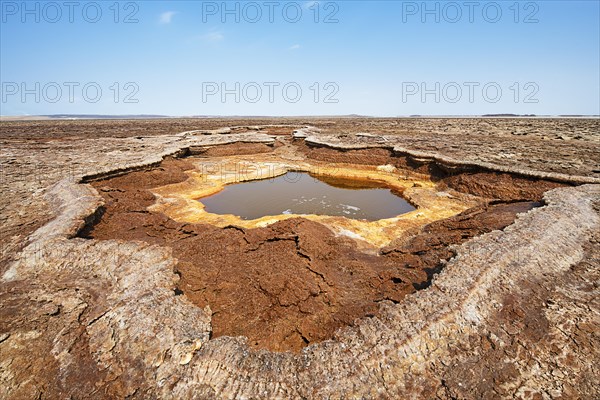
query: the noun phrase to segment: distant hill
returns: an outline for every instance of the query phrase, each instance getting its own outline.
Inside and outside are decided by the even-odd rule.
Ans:
[[[42,117],[46,117],[52,119],[141,119],[164,118],[172,118],[165,115],[147,115],[143,114],[137,115],[111,115],[89,114],[55,114],[53,115],[42,115]]]
[[[232,119],[240,119],[244,118],[251,119],[282,118],[368,118],[369,116],[356,114],[342,115],[305,115],[283,116],[251,115],[200,115],[180,116],[158,115],[150,114],[128,115],[113,115],[91,114],[54,114],[52,115],[44,115],[34,116],[37,117],[51,119],[151,119],[174,118],[193,118],[204,119],[209,118]]]
[[[506,113],[504,114],[485,114],[481,116],[484,117],[536,117],[536,115],[534,114],[521,114],[523,115],[517,114]]]
[[[567,118],[596,118],[600,117],[600,115],[584,115],[573,114],[569,115],[559,115],[560,117]]]

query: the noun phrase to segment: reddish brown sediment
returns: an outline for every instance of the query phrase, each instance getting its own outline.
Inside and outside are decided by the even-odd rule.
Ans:
[[[273,151],[274,144],[272,145],[261,143],[232,143],[230,144],[215,146],[210,146],[194,148],[192,152],[195,155],[203,157],[221,157],[235,155],[254,154],[267,153]]]
[[[440,189],[450,188],[484,198],[511,201],[525,200],[540,201],[544,192],[566,184],[553,181],[531,178],[508,173],[485,171],[473,171],[473,167],[467,167],[462,171],[448,171],[432,160],[426,160],[416,161],[404,155],[395,155],[392,150],[377,147],[373,148],[340,150],[324,147],[317,147],[301,143],[297,145],[308,158],[325,162],[358,164],[359,165],[392,165],[400,169],[431,176],[432,180],[440,182]]]
[[[564,183],[555,182],[544,180],[516,176],[505,173],[483,172],[474,172],[455,175],[442,179],[442,184],[440,188],[449,187],[460,192],[472,194],[480,197],[505,201],[515,201],[526,200],[541,201],[544,193],[549,190],[560,187],[565,187]]]

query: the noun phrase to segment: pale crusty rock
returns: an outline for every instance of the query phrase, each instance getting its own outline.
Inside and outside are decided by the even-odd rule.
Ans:
[[[311,126],[307,126],[300,129],[297,129],[292,132],[292,137],[295,139],[305,139],[311,135],[312,133],[316,133],[320,132],[320,129]]]
[[[383,165],[377,166],[377,170],[380,171],[384,172],[393,173],[398,169],[392,165],[386,164],[388,165]]]

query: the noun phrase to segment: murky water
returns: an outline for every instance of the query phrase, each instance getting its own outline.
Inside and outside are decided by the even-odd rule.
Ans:
[[[395,194],[383,184],[370,181],[317,177],[301,172],[288,172],[287,174],[271,179],[228,185],[221,192],[198,200],[204,204],[207,212],[218,214],[234,214],[245,220],[250,220],[262,217],[283,214],[310,214],[336,216],[358,219],[375,220],[394,217],[414,210],[415,208],[403,198]]]

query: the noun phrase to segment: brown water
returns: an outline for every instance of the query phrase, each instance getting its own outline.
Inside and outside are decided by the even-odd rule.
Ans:
[[[285,214],[309,214],[339,216],[355,219],[376,220],[394,217],[415,210],[411,204],[381,183],[371,181],[318,177],[302,172],[290,172],[286,174],[272,179],[227,185],[221,192],[198,200],[204,204],[207,212],[218,214],[234,214],[245,220],[251,220],[266,216]]]

